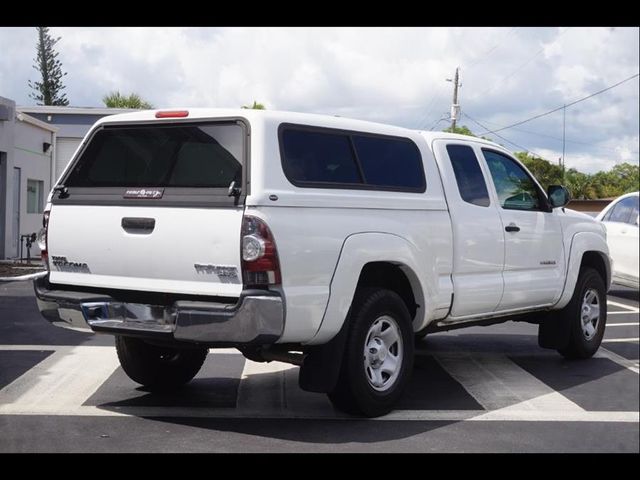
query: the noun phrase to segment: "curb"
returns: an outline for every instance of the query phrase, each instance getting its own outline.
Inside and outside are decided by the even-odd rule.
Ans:
[[[38,278],[46,276],[48,273],[48,271],[41,271],[43,272],[38,272],[26,275],[19,276],[13,277],[0,277],[0,283],[4,283],[22,281],[27,281],[34,280]]]

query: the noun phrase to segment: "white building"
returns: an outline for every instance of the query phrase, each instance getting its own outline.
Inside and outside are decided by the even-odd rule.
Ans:
[[[48,193],[92,125],[99,119],[107,115],[131,111],[122,109],[62,107],[51,106],[17,107],[14,101],[0,96],[0,259],[16,258],[21,255],[20,248],[21,236],[39,232],[42,224],[42,213]],[[31,256],[39,256],[40,251],[35,243],[31,249]],[[27,256],[23,240],[23,248],[22,257]]]
[[[55,175],[52,154],[57,128],[28,115],[16,111],[15,102],[0,96],[0,258],[14,258],[20,255],[21,236],[39,232],[42,224],[42,214],[45,201]],[[31,255],[40,255],[36,245],[31,250]]]
[[[56,178],[58,178],[69,161],[85,135],[93,124],[102,117],[113,114],[131,112],[132,110],[124,109],[81,107],[41,106],[32,106],[30,107],[17,107],[17,111],[28,115],[57,128],[57,135],[54,155]]]

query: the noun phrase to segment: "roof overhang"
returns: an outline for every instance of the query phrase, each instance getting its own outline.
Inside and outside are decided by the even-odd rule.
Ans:
[[[30,116],[25,113],[17,112],[16,117],[19,121],[30,124],[51,132],[57,132],[59,129],[47,123]]]
[[[110,115],[121,113],[134,112],[138,110],[134,109],[107,108],[95,107],[76,107],[54,106],[17,106],[16,110],[24,113],[53,114],[69,114],[92,115],[97,115],[101,116]]]

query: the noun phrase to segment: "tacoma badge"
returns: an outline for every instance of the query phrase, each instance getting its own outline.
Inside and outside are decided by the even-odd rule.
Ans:
[[[226,266],[207,264],[196,263],[194,266],[197,273],[200,274],[210,275],[213,274],[217,276],[222,283],[239,283],[238,272],[236,267],[232,266]]]

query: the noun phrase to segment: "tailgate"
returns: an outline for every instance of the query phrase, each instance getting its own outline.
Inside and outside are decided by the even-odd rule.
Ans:
[[[119,289],[206,295],[238,296],[242,289],[240,262],[240,236],[243,208],[226,209],[147,207],[53,205],[51,212],[48,237],[51,273],[50,282],[55,283]]]
[[[242,289],[240,254],[240,240],[247,181],[246,175],[248,128],[243,120],[226,118],[206,121],[177,121],[173,119],[141,123],[105,123],[93,129],[60,181],[52,197],[48,231],[48,251],[52,283],[130,290],[220,296],[238,296]]]

